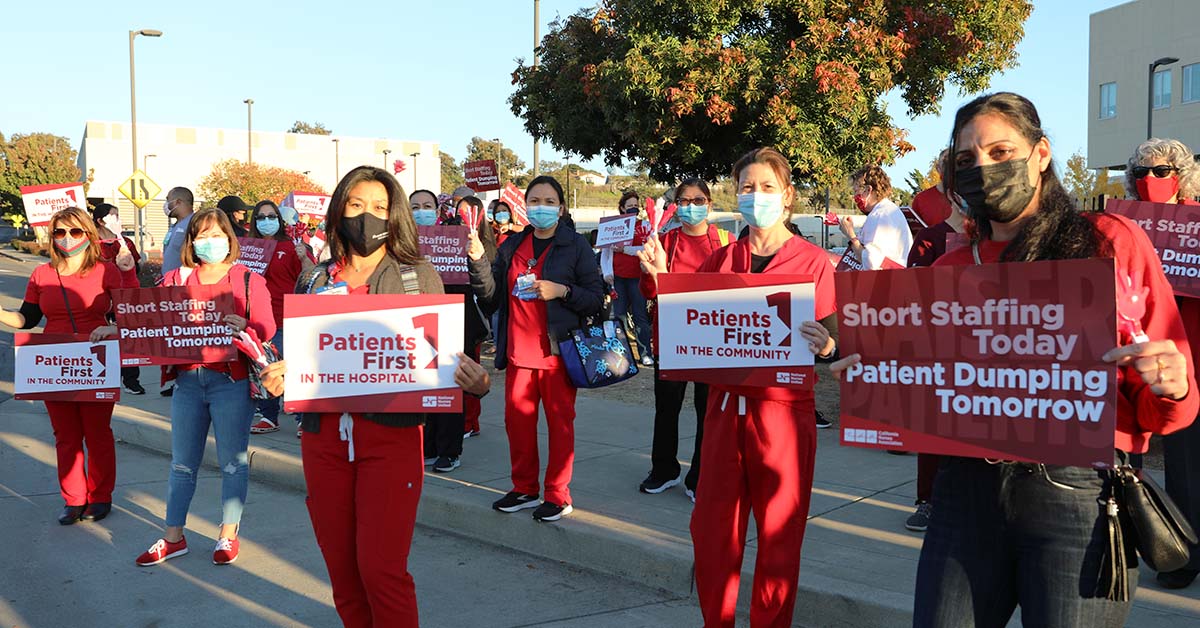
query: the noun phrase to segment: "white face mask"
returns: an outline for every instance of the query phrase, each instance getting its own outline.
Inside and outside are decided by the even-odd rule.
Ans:
[[[168,200],[164,202],[163,210],[165,215],[169,218],[171,217],[171,202]]]

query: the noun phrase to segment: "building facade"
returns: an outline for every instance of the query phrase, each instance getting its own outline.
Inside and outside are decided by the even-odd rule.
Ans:
[[[396,177],[407,191],[424,188],[438,191],[441,181],[439,143],[426,141],[315,135],[253,131],[248,146],[246,129],[217,129],[138,123],[138,164],[161,189],[156,199],[145,208],[143,215],[146,249],[158,249],[168,226],[162,207],[166,192],[177,185],[196,191],[199,181],[209,174],[214,164],[229,159],[246,161],[251,147],[253,162],[304,173],[331,193],[340,178],[358,165],[374,165],[394,172],[394,161],[403,160],[404,168]],[[135,223],[134,207],[117,189],[133,172],[130,123],[88,120],[78,154],[78,165],[85,176],[90,172],[93,178],[89,191],[89,202],[111,202],[121,208],[122,224],[131,229]],[[218,200],[197,198],[198,205],[213,204]],[[250,205],[262,199],[243,198]]]
[[[1088,125],[1087,161],[1089,169],[1124,168],[1135,147],[1147,138],[1147,112],[1152,113],[1152,137],[1179,139],[1194,151],[1200,151],[1200,29],[1200,3],[1195,0],[1136,0],[1090,15]],[[1158,60],[1178,59],[1158,67],[1151,73],[1150,66]]]

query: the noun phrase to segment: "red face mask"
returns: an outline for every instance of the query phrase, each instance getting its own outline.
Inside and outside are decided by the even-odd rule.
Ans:
[[[1170,202],[1176,196],[1179,186],[1179,181],[1177,175],[1166,178],[1160,178],[1149,175],[1135,181],[1139,199],[1145,201],[1160,203]]]
[[[862,195],[854,195],[853,199],[855,204],[860,211],[864,213],[868,212],[865,199]]]

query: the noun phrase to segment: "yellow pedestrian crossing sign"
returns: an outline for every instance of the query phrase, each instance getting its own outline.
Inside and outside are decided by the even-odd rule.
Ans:
[[[138,209],[142,209],[159,194],[162,189],[139,168],[119,186],[118,190],[135,205]]]

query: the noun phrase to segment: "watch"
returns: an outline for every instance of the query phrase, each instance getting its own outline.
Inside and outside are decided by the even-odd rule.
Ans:
[[[564,285],[565,291],[562,297],[561,298],[565,300],[565,299],[569,298],[571,293],[571,289],[569,285]]]

